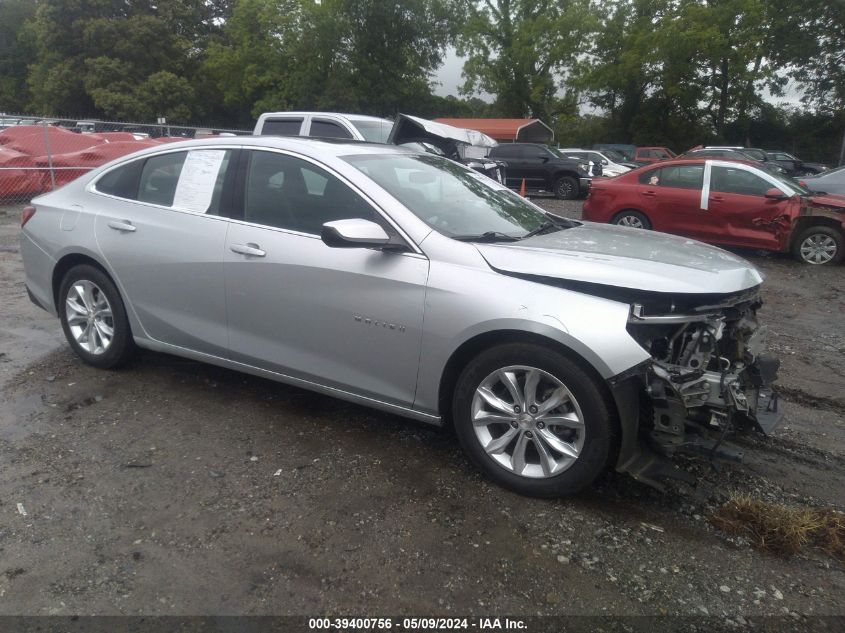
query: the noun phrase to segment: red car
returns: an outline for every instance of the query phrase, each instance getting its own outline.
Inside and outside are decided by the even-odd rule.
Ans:
[[[633,161],[640,164],[651,164],[675,158],[677,155],[666,147],[637,147],[632,158]]]
[[[836,264],[845,257],[845,196],[815,195],[792,180],[780,177],[749,164],[731,161],[693,159],[680,160],[643,167],[611,179],[594,178],[582,215],[586,220],[668,232],[719,245],[762,249],[792,253],[801,261],[811,264]]]

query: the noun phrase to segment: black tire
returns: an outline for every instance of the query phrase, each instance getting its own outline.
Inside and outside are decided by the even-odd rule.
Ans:
[[[453,418],[455,431],[464,450],[472,462],[491,479],[503,487],[524,495],[538,497],[558,497],[575,493],[589,486],[608,466],[618,447],[618,432],[613,408],[601,384],[579,365],[562,354],[537,344],[511,343],[492,348],[482,353],[470,362],[458,378],[453,400]],[[564,384],[579,405],[583,420],[583,443],[577,458],[562,472],[543,477],[530,477],[519,474],[495,461],[485,450],[475,432],[472,417],[473,400],[477,388],[492,374],[500,369],[512,366],[526,366],[542,370]]]
[[[554,184],[554,196],[559,199],[570,200],[577,198],[579,194],[579,183],[575,178],[568,176],[562,176]]]
[[[834,265],[840,263],[845,255],[845,241],[841,232],[831,227],[823,225],[815,225],[803,230],[796,239],[793,246],[793,254],[800,262],[813,265]],[[836,248],[828,260],[826,253],[819,258],[815,256],[812,249],[806,250],[805,246],[808,241],[818,241]]]
[[[57,307],[64,333],[71,347],[84,362],[98,368],[105,369],[115,368],[126,363],[133,356],[137,349],[133,340],[124,304],[116,287],[110,277],[101,270],[91,265],[84,264],[73,267],[65,274],[59,289]],[[93,283],[106,299],[111,310],[112,339],[104,351],[97,353],[84,349],[73,334],[68,319],[66,307],[69,293],[81,280]]]
[[[641,228],[649,231],[652,227],[651,223],[647,216],[641,212],[634,210],[628,209],[618,212],[613,218],[611,222],[612,224],[634,228]],[[637,221],[641,226],[636,226]]]

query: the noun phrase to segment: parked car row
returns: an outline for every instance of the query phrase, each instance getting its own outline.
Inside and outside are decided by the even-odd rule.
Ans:
[[[576,155],[540,144],[526,143],[499,144],[482,133],[402,114],[394,121],[352,114],[309,112],[278,112],[261,114],[255,127],[254,136],[293,136],[340,139],[401,145],[425,152],[439,154],[466,165],[516,190],[520,190],[524,184],[527,193],[550,193],[562,199],[571,199],[586,195],[595,170],[601,171],[605,165],[591,162],[586,156]],[[482,149],[481,154],[471,155],[470,149]]]
[[[595,144],[592,149],[601,151],[608,150],[618,152],[626,159],[640,166],[677,158],[716,158],[746,160],[752,160],[763,164],[771,171],[788,175],[792,177],[816,175],[828,169],[824,164],[800,160],[788,152],[777,150],[767,150],[737,146],[697,146],[678,156],[667,147],[641,147],[623,144]]]
[[[709,147],[698,149],[692,149],[677,157],[683,159],[710,158],[716,158],[731,161],[752,163],[761,168],[772,173],[783,176],[788,175],[786,169],[770,159],[765,151],[743,148]]]

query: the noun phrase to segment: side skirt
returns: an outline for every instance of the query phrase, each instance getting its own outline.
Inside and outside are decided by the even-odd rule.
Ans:
[[[437,426],[443,426],[443,422],[440,416],[425,413],[405,407],[382,401],[311,381],[263,369],[257,367],[180,347],[140,337],[133,337],[138,346],[149,350],[186,358],[269,379],[278,382],[301,388],[397,415]]]

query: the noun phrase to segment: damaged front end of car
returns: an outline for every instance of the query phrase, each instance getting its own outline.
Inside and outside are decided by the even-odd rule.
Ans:
[[[649,297],[632,303],[627,329],[630,334],[650,355],[651,359],[614,381],[614,389],[619,393],[629,392],[628,400],[637,399],[637,441],[624,441],[617,469],[660,488],[659,480],[667,478],[690,479],[666,459],[678,453],[698,454],[714,459],[742,462],[742,452],[727,441],[735,433],[754,431],[770,434],[780,420],[777,396],[771,385],[776,380],[779,360],[764,354],[765,329],[759,325],[756,314],[761,304],[758,288],[726,296],[690,295],[668,298]]]

